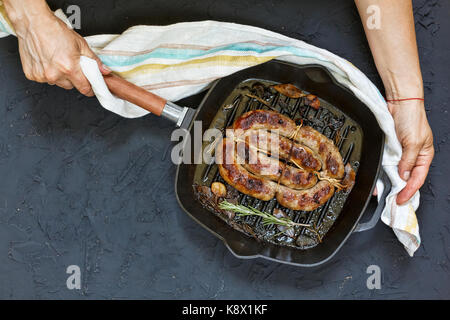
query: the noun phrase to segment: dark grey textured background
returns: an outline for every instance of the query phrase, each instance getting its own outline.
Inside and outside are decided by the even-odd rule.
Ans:
[[[448,177],[450,173],[449,127],[450,1],[414,1],[417,33],[426,92],[427,110],[435,136],[436,156],[427,181],[422,190],[422,202],[418,212],[423,244],[414,257],[410,259],[389,228],[380,222],[374,230],[352,236],[337,256],[328,264],[312,269],[301,269],[262,260],[242,261],[232,256],[223,244],[194,222],[179,208],[175,198],[173,185],[175,169],[167,157],[172,124],[151,116],[134,120],[126,120],[102,109],[97,101],[54,87],[27,81],[22,73],[15,37],[0,39],[0,298],[244,298],[269,298],[286,299],[309,298],[450,298],[450,238]],[[323,47],[350,60],[365,73],[381,88],[353,1],[296,1],[240,0],[218,1],[158,0],[76,1],[50,1],[54,9],[79,4],[82,11],[82,34],[118,33],[135,24],[161,24],[208,19],[237,22],[259,26]],[[366,287],[366,267],[378,263],[383,273],[382,290],[369,291]],[[73,263],[82,268],[82,290],[69,291],[66,287],[66,267]],[[200,96],[184,100],[187,105],[194,106],[200,101]]]

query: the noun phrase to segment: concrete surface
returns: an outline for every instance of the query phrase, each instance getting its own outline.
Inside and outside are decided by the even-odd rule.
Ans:
[[[448,177],[450,173],[449,123],[450,1],[414,1],[416,26],[425,86],[428,115],[435,135],[436,157],[422,193],[422,202],[418,213],[423,243],[414,258],[409,258],[390,229],[380,222],[374,230],[352,236],[337,256],[328,264],[312,269],[302,269],[262,260],[239,260],[230,254],[223,244],[189,218],[178,206],[173,189],[175,170],[168,157],[171,124],[151,116],[135,120],[126,120],[102,109],[97,101],[54,87],[27,81],[21,71],[16,39],[11,36],[0,41],[0,298],[113,298],[220,299],[377,298],[386,299],[409,298],[450,298],[450,238]],[[330,50],[350,60],[365,73],[381,88],[353,1],[274,1],[264,0],[194,1],[180,0],[76,1],[50,1],[54,9],[74,4],[81,6],[83,35],[118,33],[135,24],[166,24],[180,21],[210,19],[250,24],[270,29]],[[70,265],[79,265],[82,273],[82,290],[67,290],[65,269]],[[382,290],[366,289],[366,267],[378,264],[382,272]],[[199,95],[183,102],[193,107],[201,100]]]

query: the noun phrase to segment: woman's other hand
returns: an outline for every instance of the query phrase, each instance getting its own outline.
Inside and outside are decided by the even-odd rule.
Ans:
[[[434,155],[433,137],[431,129],[428,123],[424,106],[424,102],[420,100],[410,100],[406,101],[392,102],[388,103],[388,107],[394,119],[396,132],[403,149],[402,157],[399,166],[399,173],[401,178],[407,181],[407,186],[397,195],[397,203],[401,205],[411,198],[415,193],[424,183]]]
[[[5,0],[4,2],[7,12],[18,38],[20,55],[24,74],[30,80],[49,83],[67,89],[75,88],[81,93],[89,97],[94,95],[90,84],[82,72],[79,62],[81,56],[86,56],[96,60],[102,73],[106,75],[111,72],[101,63],[99,58],[93,53],[84,39],[53,14],[44,0]]]

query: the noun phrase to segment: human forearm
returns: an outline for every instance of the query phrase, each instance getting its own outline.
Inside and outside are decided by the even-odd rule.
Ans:
[[[385,88],[388,109],[392,115],[398,139],[402,146],[402,156],[398,165],[399,174],[407,183],[405,187],[397,196],[397,203],[402,204],[412,197],[415,193],[424,183],[432,160],[434,155],[433,138],[431,129],[428,123],[424,106],[422,77],[420,67],[414,27],[414,21],[411,0],[354,0],[358,8],[377,69],[383,81]],[[380,21],[378,25],[368,23],[370,16],[379,14]],[[378,11],[367,13],[367,9],[373,4]]]
[[[52,13],[45,0],[3,0],[4,6],[10,20],[18,36],[22,36],[35,24],[41,22],[52,15]]]
[[[385,88],[387,99],[395,99],[415,97],[423,98],[423,88],[422,77],[420,69],[414,26],[414,21],[411,0],[355,0],[365,31],[377,69],[382,79]],[[379,28],[370,29],[367,22],[369,18],[370,14],[367,13],[367,8],[371,5],[375,5],[379,7],[380,11],[380,24]]]

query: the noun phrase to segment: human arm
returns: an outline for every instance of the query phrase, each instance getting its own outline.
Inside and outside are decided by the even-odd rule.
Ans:
[[[99,58],[93,53],[84,39],[53,14],[45,0],[3,0],[5,9],[18,37],[20,56],[24,73],[28,79],[40,82],[46,82],[50,84],[55,84],[66,89],[70,89],[74,87],[84,95],[93,96],[93,92],[89,82],[82,72],[79,63],[80,56],[86,56],[96,60],[102,73],[106,75],[111,72],[101,63]]]
[[[407,183],[406,187],[400,192],[397,198],[397,203],[402,204],[409,200],[420,187],[424,184],[434,153],[432,132],[427,119],[423,100],[389,101],[410,98],[423,98],[424,94],[414,27],[414,21],[411,0],[355,0],[376,66],[383,82],[388,103],[388,108],[394,119],[396,132],[403,149],[402,157],[399,166],[399,174]],[[367,13],[367,8],[371,5],[379,6],[380,22],[379,28],[373,28],[367,22],[372,13]]]

